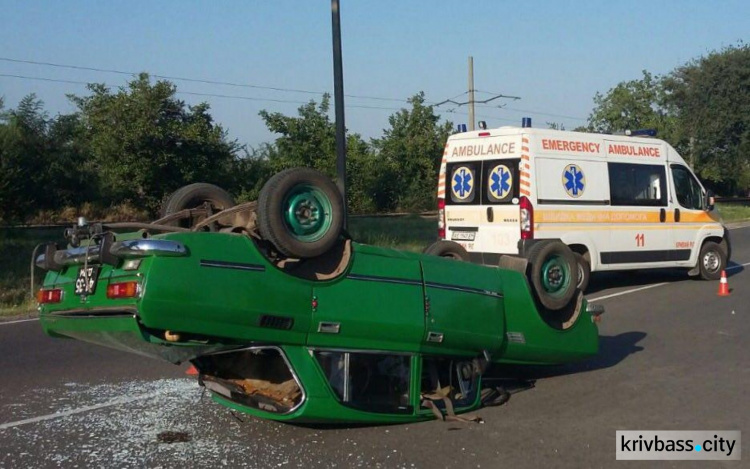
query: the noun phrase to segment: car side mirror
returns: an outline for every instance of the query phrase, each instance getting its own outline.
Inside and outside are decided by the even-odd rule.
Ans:
[[[713,192],[714,191],[708,190],[706,193],[706,199],[705,203],[706,209],[707,211],[711,211],[714,209],[715,203],[715,196]]]

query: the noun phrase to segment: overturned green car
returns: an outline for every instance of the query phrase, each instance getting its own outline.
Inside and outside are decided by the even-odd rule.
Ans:
[[[492,268],[454,260],[449,248],[444,257],[399,251],[355,243],[342,231],[343,203],[334,183],[315,171],[295,168],[276,175],[267,182],[257,202],[235,206],[229,195],[215,186],[197,183],[177,191],[167,202],[162,218],[151,224],[88,224],[83,220],[65,232],[71,244],[67,248],[45,245],[35,264],[48,271],[38,295],[42,328],[50,336],[77,339],[177,363],[191,362],[199,372],[198,380],[219,404],[266,419],[307,422],[382,423],[408,422],[468,412],[481,406],[488,396],[482,392],[482,376],[489,364],[558,364],[584,359],[598,353],[598,334],[595,322],[601,311],[591,312],[579,291],[564,293],[571,296],[565,307],[553,312],[541,306],[528,281],[524,261],[507,260],[507,268]],[[560,264],[553,248],[545,266]],[[554,274],[546,285],[556,285]]]

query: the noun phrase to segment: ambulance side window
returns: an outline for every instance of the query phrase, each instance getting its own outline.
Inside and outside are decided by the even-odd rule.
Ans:
[[[678,202],[683,208],[699,210],[703,209],[703,195],[701,187],[686,167],[679,165],[672,165],[671,167],[675,190],[675,194]]]
[[[520,159],[504,159],[496,160],[484,161],[482,167],[483,179],[482,204],[508,204],[512,202],[513,198],[519,198],[519,167]]]
[[[616,206],[667,206],[666,175],[665,166],[622,163],[608,163],[611,205]]]
[[[461,162],[448,164],[446,168],[446,195],[447,193],[446,204],[467,205],[476,205],[480,203],[481,183],[481,162]]]

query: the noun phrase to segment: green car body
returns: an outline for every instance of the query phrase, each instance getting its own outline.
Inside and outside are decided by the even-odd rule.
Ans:
[[[58,301],[41,301],[40,321],[49,336],[72,338],[181,363],[190,359],[200,373],[199,380],[220,404],[263,418],[288,421],[323,422],[396,423],[434,418],[434,413],[425,402],[425,395],[444,390],[459,414],[480,407],[481,359],[508,364],[559,364],[592,357],[598,350],[598,330],[580,293],[563,320],[551,319],[540,313],[524,273],[344,241],[340,243],[343,258],[330,274],[321,278],[295,272],[295,266],[282,266],[269,260],[260,241],[244,234],[210,232],[180,232],[148,236],[140,232],[115,235],[114,244],[96,247],[113,255],[100,255],[92,248],[65,249],[54,253],[60,265],[46,274],[42,292],[60,290]],[[93,266],[99,270],[93,293],[75,294],[80,270]],[[134,295],[115,298],[110,290],[123,283],[135,284]]]

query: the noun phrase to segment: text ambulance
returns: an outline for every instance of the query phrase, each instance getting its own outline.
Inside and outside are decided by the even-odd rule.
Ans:
[[[702,186],[680,155],[667,143],[659,139],[513,127],[457,133],[448,138],[439,175],[438,196],[440,238],[460,243],[474,262],[496,265],[502,253],[525,257],[535,270],[532,284],[554,300],[556,292],[569,298],[570,273],[566,259],[574,260],[573,284],[585,290],[591,271],[672,267],[684,267],[706,279],[716,279],[725,268],[731,252],[728,235]]]

